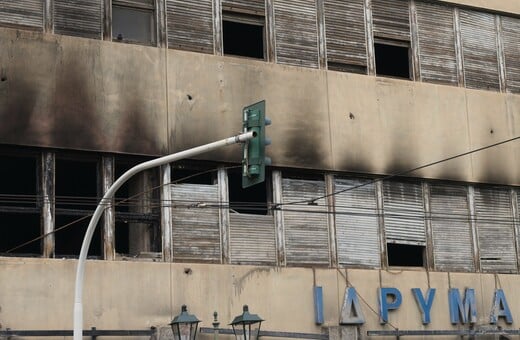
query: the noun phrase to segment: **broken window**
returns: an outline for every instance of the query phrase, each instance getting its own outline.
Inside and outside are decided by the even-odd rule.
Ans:
[[[155,10],[153,0],[112,0],[112,35],[114,41],[118,41],[151,45],[155,45],[156,37]]]
[[[35,157],[17,157],[8,155],[6,156],[0,156],[0,162],[2,165],[0,168],[0,253],[9,255],[10,254],[36,256],[41,254],[40,241],[35,241],[23,246],[23,244],[39,237],[41,232],[40,225],[40,214],[37,205],[37,166]]]
[[[238,213],[247,214],[267,215],[269,211],[268,208],[268,203],[272,201],[269,198],[270,189],[269,182],[271,181],[267,180],[263,183],[258,184],[247,188],[242,188],[242,176],[241,169],[236,170],[230,170],[228,173],[228,177],[229,203],[230,211]]]
[[[57,158],[55,168],[55,189],[56,199],[55,206],[56,222],[55,224],[56,256],[78,256],[80,252],[82,242],[91,216],[96,208],[98,202],[97,183],[97,160],[81,160],[61,159]],[[101,232],[99,227],[96,228],[88,254],[95,257],[100,257],[101,253]]]
[[[376,75],[390,76],[407,79],[411,79],[413,75],[410,59],[410,10],[408,1],[394,0],[373,0],[372,5],[374,47],[376,70]]]
[[[410,43],[402,42],[379,41],[379,42],[374,43],[376,67],[376,75],[388,76],[407,79],[411,79],[410,49],[409,44]]]
[[[420,245],[401,244],[393,243],[387,243],[387,247],[388,265],[391,266],[421,267],[425,265],[424,255],[425,251],[425,247]]]
[[[258,59],[265,59],[265,17],[261,16],[238,13],[230,12],[224,12],[222,25],[223,33],[223,47],[224,55],[229,55],[240,56]]]

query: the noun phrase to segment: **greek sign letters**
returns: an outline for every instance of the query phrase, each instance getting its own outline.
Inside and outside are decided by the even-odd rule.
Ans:
[[[470,288],[466,288],[462,297],[458,288],[450,288],[448,291],[448,300],[450,321],[453,325],[462,324],[473,324],[477,322],[477,308],[474,289]],[[345,291],[340,320],[340,325],[360,325],[365,323],[365,318],[356,291],[354,287],[347,287]],[[383,287],[378,290],[379,315],[380,323],[385,324],[389,322],[390,313],[399,309],[403,300],[400,290],[394,287]],[[416,301],[417,307],[424,325],[431,323],[431,311],[436,295],[436,288],[429,288],[423,293],[420,288],[412,288],[411,292]],[[496,324],[501,317],[508,324],[512,324],[513,320],[503,289],[496,289],[493,296],[492,309],[490,312],[489,324]]]

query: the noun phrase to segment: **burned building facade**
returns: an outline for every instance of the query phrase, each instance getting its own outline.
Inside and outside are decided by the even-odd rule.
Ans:
[[[349,336],[376,337],[375,331],[402,329],[425,331],[480,329],[519,329],[514,316],[520,314],[514,288],[520,281],[520,51],[520,5],[514,0],[491,2],[472,0],[435,1],[417,0],[28,0],[0,3],[0,322],[1,326],[16,329],[71,329],[74,270],[87,224],[102,195],[118,177],[137,163],[235,135],[242,130],[242,107],[264,99],[273,124],[267,130],[273,144],[267,150],[273,161],[264,184],[241,189],[241,148],[233,146],[143,172],[124,185],[104,213],[90,248],[86,277],[84,328],[129,329],[166,325],[184,303],[209,327],[216,309],[224,322],[240,312],[243,303],[266,319],[263,329],[308,334],[334,334],[341,321]],[[476,291],[476,318],[452,320],[447,312],[455,298],[432,298],[430,324],[422,321],[411,288],[436,289],[437,294],[470,287]],[[399,307],[386,304],[389,319],[381,319],[381,290],[391,287],[403,294]],[[348,287],[355,287],[364,314],[362,323],[349,318],[354,300],[347,298]],[[499,291],[507,295],[512,322],[502,313],[490,324],[489,311],[506,309]],[[322,305],[316,303],[312,292],[322,286]]]

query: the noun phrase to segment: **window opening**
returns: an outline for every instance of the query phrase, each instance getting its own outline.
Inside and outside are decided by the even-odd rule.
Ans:
[[[55,251],[57,256],[78,256],[80,251],[81,245],[90,219],[89,215],[93,214],[98,202],[97,187],[97,161],[57,159],[55,167],[56,171],[55,178],[55,187],[56,201],[55,206],[56,220],[55,227],[57,229],[71,223],[73,224],[55,233],[56,246]],[[101,253],[101,234],[99,225],[95,231],[89,251],[90,256],[100,257]],[[80,221],[74,222],[81,218],[85,218]]]
[[[37,204],[37,166],[35,158],[27,157],[1,156],[0,161],[2,165],[0,168],[0,252],[6,255],[29,256],[37,256],[41,255],[41,241],[36,241],[7,253],[7,251],[29,241],[33,240],[41,235],[40,219],[40,213]]]
[[[267,215],[268,213],[269,192],[268,185],[269,181],[266,173],[266,181],[262,183],[246,188],[242,188],[242,176],[241,172],[235,171],[229,171],[228,175],[229,205],[231,212],[248,214]]]
[[[229,55],[240,56],[265,60],[265,33],[264,35],[265,18],[262,16],[249,15],[230,12],[225,12],[223,15],[222,30],[223,28],[223,45],[224,55]]]
[[[202,169],[196,170],[181,168],[176,168],[172,167],[171,174],[171,179],[172,183],[177,184],[187,183],[194,184],[213,185],[216,181],[216,169],[208,170],[207,171]]]
[[[387,247],[388,265],[391,266],[418,267],[424,267],[425,263],[424,255],[425,251],[425,246],[391,243],[387,243]]]
[[[376,67],[376,76],[387,76],[407,79],[411,79],[412,74],[410,60],[410,47],[408,42],[397,43],[397,42],[380,41],[374,43]]]
[[[154,0],[112,0],[112,32],[114,41],[152,45],[155,43],[155,35]]]

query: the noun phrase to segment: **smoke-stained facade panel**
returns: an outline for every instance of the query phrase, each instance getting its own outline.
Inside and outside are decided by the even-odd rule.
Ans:
[[[316,200],[315,204],[301,203],[294,203],[313,199],[324,196],[325,192],[325,186],[323,181],[319,181],[292,179],[284,178],[282,181],[283,209],[286,255],[286,261],[288,265],[329,265],[329,235],[327,219],[327,204],[325,199]]]
[[[502,39],[505,59],[506,79],[506,87],[509,92],[520,93],[520,19],[516,18],[501,16],[502,30]]]
[[[167,0],[166,6],[167,16],[167,25],[168,47],[177,49],[214,54],[213,9],[213,4],[212,0]]]
[[[339,265],[354,265],[379,268],[381,266],[379,226],[376,194],[374,183],[367,184],[368,180],[356,179],[337,179],[335,183],[335,192],[340,192],[335,196],[335,210],[336,232],[338,259]]]
[[[447,271],[474,271],[475,267],[474,263],[472,233],[471,229],[467,187],[460,185],[449,185],[435,184],[430,186],[430,200],[431,222],[433,241],[434,264],[436,270]]]
[[[367,66],[367,55],[365,25],[364,0],[353,0],[349,1],[337,0],[324,0],[324,6],[325,28],[327,61],[329,65],[329,69],[334,65],[339,64]]]
[[[174,261],[187,261],[221,263],[221,244],[218,207],[202,208],[196,206],[199,204],[218,205],[218,185],[177,184],[171,186],[173,211],[173,229],[172,233],[173,243],[173,257]]]
[[[104,1],[100,0],[54,0],[54,32],[60,34],[87,38],[100,39],[102,38],[103,8]]]
[[[419,245],[425,245],[426,241],[425,230],[425,218],[424,211],[422,187],[420,183],[398,182],[388,181],[383,183],[383,200],[384,220],[385,234],[387,243],[393,243]]]
[[[275,20],[275,37],[276,61],[281,64],[285,64],[304,67],[318,68],[318,56],[319,58],[318,45],[317,16],[316,2],[313,0],[278,0],[274,2]]]
[[[475,200],[476,220],[481,269],[486,272],[512,272],[517,270],[516,247],[510,190],[498,187],[477,187],[475,190]]]
[[[43,27],[43,0],[26,0],[24,1],[2,1],[0,8],[0,24],[16,25],[25,26],[42,29]]]
[[[450,7],[423,2],[416,2],[417,17],[420,70],[421,78],[423,81],[457,85],[458,81],[457,74],[457,66],[455,44],[454,15],[454,9]]]
[[[372,3],[373,31],[374,37],[383,38],[406,41],[410,41],[410,23],[409,2],[400,0],[373,0]]]
[[[256,215],[248,214],[230,213],[230,251],[232,263],[241,264],[276,265],[276,245],[274,223],[273,215]]]
[[[500,87],[499,76],[497,51],[498,51],[496,26],[495,25],[495,15],[491,14],[467,10],[460,10],[460,26],[462,42],[462,46],[465,86],[468,88],[499,91]]]

